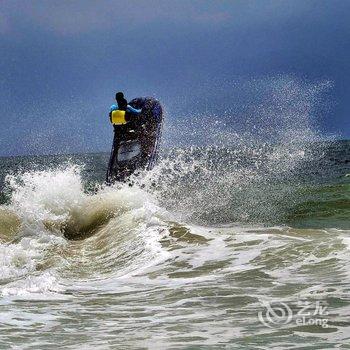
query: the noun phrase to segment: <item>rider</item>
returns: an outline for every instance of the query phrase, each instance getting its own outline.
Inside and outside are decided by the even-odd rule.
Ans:
[[[141,109],[137,109],[132,107],[133,106],[128,105],[127,101],[124,97],[124,94],[121,92],[117,92],[115,96],[115,98],[117,102],[117,104],[113,104],[110,109],[110,113],[109,114],[111,122],[112,122],[112,112],[117,110],[122,111],[124,111],[130,115],[138,115],[141,113]]]

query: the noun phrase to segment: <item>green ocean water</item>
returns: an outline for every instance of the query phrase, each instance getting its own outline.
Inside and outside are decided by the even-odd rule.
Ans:
[[[0,169],[0,348],[43,349],[65,348],[102,349],[267,349],[307,349],[350,348],[350,276],[349,272],[350,248],[350,141],[313,142],[313,143],[261,144],[232,147],[193,147],[165,150],[157,167],[152,172],[138,174],[127,183],[107,187],[103,184],[108,157],[106,153],[72,155],[0,158]]]

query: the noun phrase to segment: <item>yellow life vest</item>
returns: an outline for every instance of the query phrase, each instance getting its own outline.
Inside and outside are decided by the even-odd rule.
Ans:
[[[125,118],[125,114],[126,112],[122,110],[113,110],[111,114],[111,121],[113,125],[122,125],[127,123],[126,119]]]

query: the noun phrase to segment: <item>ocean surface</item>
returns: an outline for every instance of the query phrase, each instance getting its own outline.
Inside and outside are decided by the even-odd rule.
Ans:
[[[173,148],[163,151],[158,166],[150,172],[137,174],[128,183],[105,187],[104,182],[108,153],[72,155],[0,158],[0,349],[197,349],[350,349],[350,141],[323,141],[301,142],[297,138],[295,142],[267,143],[243,143],[235,145]]]

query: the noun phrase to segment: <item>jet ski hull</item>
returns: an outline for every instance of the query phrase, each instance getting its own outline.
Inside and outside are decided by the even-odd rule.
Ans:
[[[106,182],[110,184],[116,181],[125,182],[134,172],[145,170],[151,170],[156,163],[159,149],[163,119],[163,110],[161,104],[155,98],[135,98],[128,104],[137,109],[141,109],[141,114],[136,116],[130,116],[130,121],[123,125],[114,125],[114,137],[106,178]]]

